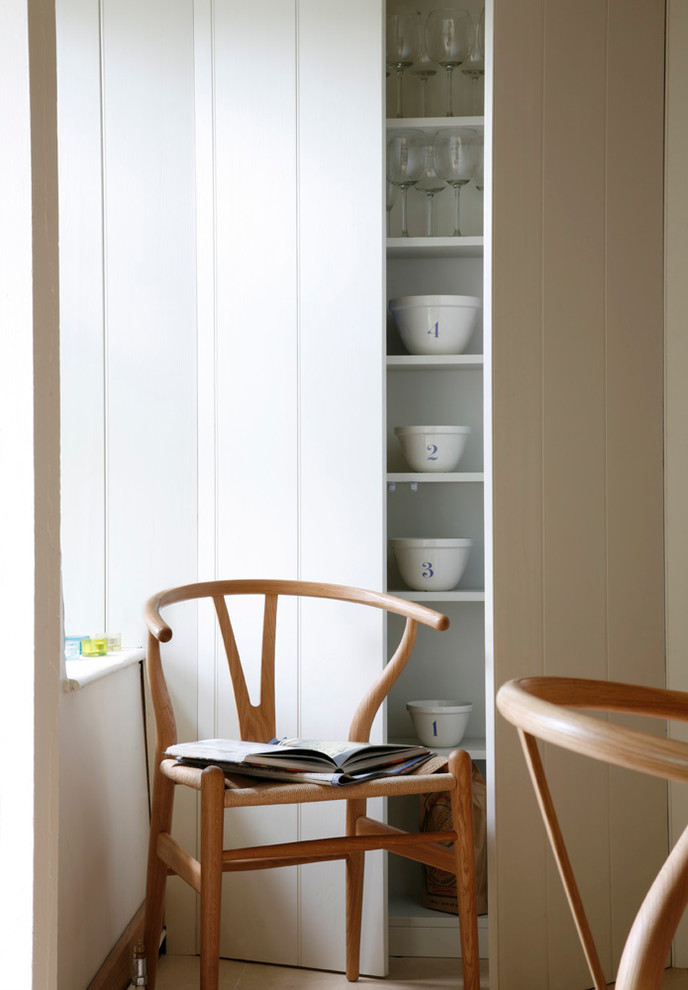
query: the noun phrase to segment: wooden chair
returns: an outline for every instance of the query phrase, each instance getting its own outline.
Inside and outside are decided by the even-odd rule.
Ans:
[[[552,677],[535,677],[507,682],[497,694],[497,705],[503,716],[517,726],[528,768],[583,949],[597,990],[606,990],[607,984],[591,934],[549,790],[537,743],[538,738],[597,760],[675,781],[688,781],[688,744],[608,722],[582,713],[577,709],[631,714],[688,721],[688,693],[602,681]],[[671,943],[688,900],[688,828],[674,847],[649,890],[635,918],[623,950],[615,986],[617,990],[659,990]]]
[[[163,752],[177,741],[174,715],[162,668],[159,644],[169,642],[173,632],[160,614],[162,608],[191,599],[212,598],[225,647],[236,702],[241,738],[263,742],[275,737],[274,661],[277,608],[279,595],[338,600],[381,609],[407,618],[396,652],[358,706],[349,729],[349,740],[368,742],[372,722],[384,698],[406,664],[413,648],[418,622],[440,631],[449,626],[446,616],[394,596],[350,587],[294,581],[242,580],[201,583],[169,589],[151,597],[144,612],[148,629],[147,671],[156,723],[156,759],[147,882],[145,929],[149,990],[154,990],[166,877],[176,873],[201,895],[201,990],[216,990],[218,982],[221,882],[224,871],[273,867],[341,859],[346,861],[346,976],[351,982],[358,979],[364,858],[366,850],[384,849],[456,874],[465,990],[479,990],[479,976],[472,812],[471,761],[466,751],[457,750],[448,757],[448,772],[433,772],[429,764],[412,775],[388,777],[338,788],[314,784],[272,782],[242,777],[227,778],[217,766],[198,770],[163,758]],[[223,818],[226,808],[346,800],[346,836],[223,851]],[[450,832],[411,834],[366,817],[366,798],[428,793],[435,791],[450,791],[454,830]],[[260,703],[253,706],[249,698],[227,606],[226,598],[248,594],[264,596]],[[175,786],[185,786],[201,791],[200,862],[176,843],[170,834]],[[445,761],[435,758],[435,767],[444,766]]]

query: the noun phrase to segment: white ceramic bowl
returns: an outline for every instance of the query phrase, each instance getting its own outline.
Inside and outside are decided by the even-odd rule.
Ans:
[[[465,349],[474,331],[481,309],[481,301],[478,297],[454,295],[420,295],[402,297],[390,300],[389,305],[403,343],[410,354],[418,355],[461,354]]]
[[[451,472],[456,469],[463,453],[470,428],[465,426],[436,425],[434,426],[399,426],[394,428],[394,432],[398,439],[405,458],[410,468],[417,472]]]
[[[450,748],[459,744],[463,738],[472,708],[472,703],[465,703],[455,700],[423,700],[407,702],[407,709],[411,716],[416,734],[422,744],[429,747]]]
[[[472,540],[460,538],[434,539],[412,538],[393,538],[390,543],[397,561],[402,578],[409,588],[420,591],[448,591],[455,588],[462,576],[468,561]]]

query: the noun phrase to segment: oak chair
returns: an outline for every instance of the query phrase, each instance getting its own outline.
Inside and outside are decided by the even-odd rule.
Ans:
[[[579,709],[688,721],[688,693],[611,682],[557,677],[534,677],[507,682],[498,692],[497,705],[503,716],[517,727],[530,774],[552,849],[596,990],[606,990],[607,985],[558,822],[537,743],[539,739],[607,763],[675,781],[688,781],[688,744],[633,729],[584,714]],[[636,916],[623,949],[615,986],[617,990],[659,990],[670,946],[688,900],[688,828],[669,855],[650,888]]]
[[[439,613],[391,595],[345,586],[294,581],[238,580],[192,584],[163,591],[149,599],[144,612],[148,629],[147,672],[156,724],[156,753],[147,880],[145,929],[149,990],[154,990],[166,878],[176,873],[201,896],[201,990],[216,990],[218,983],[221,883],[223,871],[257,869],[342,859],[346,864],[346,976],[351,982],[358,979],[363,886],[364,852],[381,848],[457,875],[458,907],[465,990],[479,990],[479,974],[470,756],[459,749],[449,755],[447,772],[437,772],[448,763],[438,756],[414,774],[388,777],[334,788],[318,784],[265,781],[238,775],[226,778],[219,767],[193,768],[162,757],[165,750],[177,741],[175,719],[162,668],[160,644],[172,639],[172,630],[159,612],[168,606],[193,599],[210,598],[214,604],[232,680],[241,739],[266,742],[276,736],[274,670],[278,596],[282,595],[336,600],[379,609],[407,618],[396,652],[355,710],[349,731],[349,740],[367,742],[376,712],[412,653],[418,622],[438,631],[448,628],[449,620]],[[332,838],[223,850],[223,820],[225,809],[335,800],[346,801],[346,835]],[[454,831],[410,834],[366,816],[366,798],[422,794],[435,791],[450,791]],[[227,598],[248,594],[264,596],[264,611],[259,704],[251,704],[227,606]],[[170,835],[175,787],[189,787],[201,792],[200,861],[182,848]]]

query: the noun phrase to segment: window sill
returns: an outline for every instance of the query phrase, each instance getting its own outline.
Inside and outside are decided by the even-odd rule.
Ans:
[[[124,648],[119,651],[111,653],[101,657],[65,660],[66,675],[62,683],[62,689],[65,694],[80,690],[88,684],[110,675],[117,671],[141,661],[145,658],[145,652],[143,648]]]

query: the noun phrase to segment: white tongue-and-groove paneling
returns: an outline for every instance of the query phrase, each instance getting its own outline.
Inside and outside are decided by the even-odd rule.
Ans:
[[[212,58],[213,133],[198,134],[214,161],[215,327],[215,475],[200,481],[216,486],[215,543],[217,577],[296,578],[298,573],[297,493],[298,489],[297,318],[296,86],[295,3],[271,0],[259,7],[218,1],[210,9],[210,46],[196,52],[199,59]],[[296,869],[226,875],[223,888],[221,951],[224,955],[296,965],[299,960]],[[278,607],[277,732],[290,735],[297,732],[298,695],[295,602],[282,598]],[[295,807],[248,809],[227,816],[225,842],[230,846],[289,841],[298,837]],[[222,646],[213,671],[206,655],[201,656],[199,674],[206,687],[210,679],[216,686],[199,713],[204,735],[237,736],[236,713]],[[258,701],[263,601],[230,599],[228,604],[253,701]],[[272,922],[264,923],[267,905]]]
[[[70,635],[91,635],[105,627],[104,354],[104,298],[102,199],[100,26],[98,8],[87,0],[56,0],[59,154],[60,324],[61,434],[61,505],[62,573],[65,607],[65,632]]]
[[[133,646],[142,641],[144,600],[159,589],[197,579],[251,577],[304,578],[383,588],[383,211],[382,4],[358,0],[342,7],[328,2],[270,0],[258,7],[219,0],[102,0],[99,22],[80,0],[70,0],[74,68],[82,44],[88,60],[70,75],[66,113],[75,127],[63,172],[77,159],[84,167],[67,180],[65,279],[71,290],[66,372],[74,388],[82,374],[83,403],[70,413],[74,429],[67,442],[79,467],[67,483],[78,496],[78,473],[90,479],[85,509],[69,495],[68,573],[89,573],[81,602],[91,625],[104,624]],[[379,612],[282,600],[278,611],[277,732],[328,736],[346,734],[353,708],[383,664],[384,634]],[[226,877],[222,951],[226,955],[331,969],[344,966],[344,870],[337,864]],[[169,610],[175,634],[164,661],[178,717],[179,739],[237,732],[224,655],[192,604]],[[286,840],[339,828],[340,814],[291,808],[230,816],[226,843]],[[381,856],[369,868],[363,970],[382,974],[386,964]],[[169,885],[166,919],[170,952],[196,952],[196,897],[174,878]],[[236,631],[253,693],[257,696],[260,606],[241,601],[235,610]],[[196,801],[180,793],[174,823],[188,849],[197,845]],[[77,532],[89,512],[95,521],[97,536]],[[67,614],[82,592],[67,583]]]
[[[300,561],[302,577],[383,589],[384,461],[383,356],[384,274],[382,48],[383,4],[366,0],[341,3],[299,0],[299,64],[299,208]],[[376,610],[361,611],[345,605],[322,609],[309,604],[302,609],[300,649],[301,731],[304,736],[345,736],[354,707],[382,665],[384,654],[383,620]],[[343,864],[331,863],[301,869],[302,964],[315,967],[344,968],[344,915]],[[361,971],[382,976],[387,966],[385,893],[382,856],[368,857]],[[343,827],[343,808],[306,806],[301,810],[301,830],[305,838]],[[322,916],[328,916],[328,937],[323,934]],[[378,718],[373,735],[380,740],[382,728]]]
[[[194,224],[193,9],[191,0],[116,1],[103,4],[103,66],[105,283],[106,523],[107,628],[121,632],[126,645],[138,645],[144,641],[142,610],[147,597],[162,588],[194,580],[197,572],[196,502],[196,349]],[[195,638],[196,608],[184,605],[172,613],[174,637],[164,656],[180,738],[194,738],[197,730]],[[178,951],[194,951],[194,932],[185,920],[195,912],[195,895],[179,881],[171,881],[166,920]],[[195,841],[195,801],[192,795],[179,794],[175,811],[175,825],[183,841],[192,847]]]

